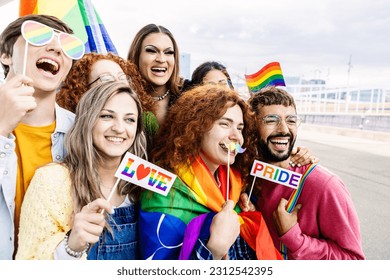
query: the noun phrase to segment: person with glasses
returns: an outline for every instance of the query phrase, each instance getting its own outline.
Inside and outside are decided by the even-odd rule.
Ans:
[[[75,112],[78,102],[84,93],[92,87],[104,82],[117,81],[122,81],[132,87],[139,97],[145,111],[154,111],[154,106],[150,97],[145,91],[142,83],[142,79],[135,65],[127,61],[121,57],[112,53],[105,54],[91,53],[87,53],[79,60],[75,62],[69,73],[60,88],[56,98],[58,104],[62,107],[72,112]]]
[[[67,135],[65,146],[68,152],[63,163],[51,163],[37,169],[23,202],[19,238],[20,242],[16,259],[43,259],[76,260],[80,259],[97,260],[114,260],[139,259],[138,229],[138,205],[140,188],[122,180],[116,185],[115,173],[125,153],[129,152],[146,160],[146,140],[143,130],[141,105],[135,92],[125,83],[116,81],[103,83],[93,87],[83,95],[77,107],[75,123]]]
[[[152,147],[154,137],[157,133],[158,127],[158,123],[155,116],[156,112],[156,106],[151,96],[147,94],[142,83],[142,79],[135,65],[119,56],[112,53],[105,54],[91,53],[87,53],[79,60],[74,64],[62,85],[57,95],[57,101],[60,106],[74,112],[80,99],[87,90],[102,83],[117,81],[121,81],[131,86],[138,96],[141,102],[143,110],[143,119],[148,141],[148,147]]]
[[[159,141],[154,148],[153,159],[158,165],[179,175],[166,197],[150,191],[143,191],[141,198],[141,209],[139,221],[141,254],[143,259],[188,259],[213,260],[227,259],[231,260],[264,259],[282,259],[274,245],[260,212],[254,210],[243,213],[237,204],[244,189],[250,170],[250,166],[256,155],[256,148],[254,134],[255,128],[249,106],[236,92],[228,88],[209,85],[203,85],[194,88],[180,97],[167,113],[174,126],[167,122],[159,132]]]
[[[293,167],[289,164],[293,147],[297,138],[298,130],[301,120],[297,114],[296,107],[293,97],[283,89],[276,87],[265,87],[249,99],[249,103],[256,116],[258,135],[258,148],[261,160],[273,165],[300,173],[305,178],[299,186],[297,192],[293,189],[274,182],[262,180],[260,184],[262,188],[258,190],[259,198],[257,204],[269,228],[275,247],[279,248],[285,259],[313,260],[330,259],[365,259],[362,247],[362,242],[358,217],[349,192],[340,177],[319,165],[306,165]],[[294,199],[297,203],[294,208]]]
[[[74,61],[82,56],[84,52],[84,46],[80,39],[72,35],[73,31],[63,22],[56,17],[45,15],[28,15],[19,18],[10,23],[3,31],[0,36],[0,60],[4,71],[5,81],[0,87],[0,259],[12,259],[17,247],[17,236],[19,225],[20,210],[25,193],[36,168],[49,162],[54,161],[61,162],[65,155],[64,138],[74,121],[74,114],[58,106],[55,101],[57,89],[68,74]],[[72,47],[66,46],[66,41],[70,41]]]

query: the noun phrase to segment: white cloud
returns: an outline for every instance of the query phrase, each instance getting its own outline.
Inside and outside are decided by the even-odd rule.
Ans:
[[[279,61],[286,76],[301,75],[309,78],[319,76],[331,83],[345,85],[347,78],[348,62],[351,54],[353,67],[351,69],[350,84],[384,87],[390,88],[390,18],[387,14],[390,10],[390,1],[386,0],[369,1],[365,0],[325,0],[321,1],[303,0],[280,0],[266,1],[244,0],[237,1],[215,0],[178,1],[164,0],[135,1],[119,0],[92,0],[121,56],[126,57],[131,41],[138,30],[148,23],[160,24],[171,30],[178,42],[180,51],[191,53],[192,69],[206,60],[216,60],[225,64],[230,71],[238,74],[253,73],[269,62]],[[0,30],[17,16],[17,0],[1,6]]]

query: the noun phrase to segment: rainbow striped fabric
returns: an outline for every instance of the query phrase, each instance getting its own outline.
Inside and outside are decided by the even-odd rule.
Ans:
[[[102,22],[91,1],[92,0],[64,0],[60,1],[46,0],[20,0],[19,12],[20,16],[31,14],[46,14],[55,16],[67,23],[73,30],[76,36],[84,42],[85,46],[85,52],[95,52],[105,54],[109,52],[117,54],[117,51],[109,36],[107,31]]]
[[[208,239],[210,233],[209,228],[213,216],[221,210],[226,197],[227,183],[227,166],[219,166],[219,180],[222,188],[219,188],[213,176],[203,162],[198,156],[189,167],[178,168],[177,174],[178,176],[172,188],[166,197],[152,192],[144,192],[141,199],[141,208],[139,222],[141,256],[146,259],[188,259],[192,251],[196,240],[201,236]],[[259,211],[239,213],[241,235],[251,248],[255,250],[258,259],[282,259],[280,254],[274,245],[264,220]],[[235,169],[230,169],[229,174],[230,189],[228,198],[237,203],[242,189],[242,182],[240,174]],[[237,205],[235,211],[240,212]]]
[[[299,197],[303,189],[304,184],[306,180],[310,173],[314,170],[317,165],[318,164],[312,164],[306,171],[303,175],[300,181],[298,188],[293,191],[288,200],[288,202],[285,209],[289,213],[291,213],[296,205]],[[280,251],[284,259],[287,260],[288,258],[287,248],[285,244],[281,242],[280,245]]]
[[[276,62],[271,62],[255,73],[250,75],[245,75],[246,82],[249,89],[252,93],[256,93],[261,89],[267,86],[285,86],[285,82],[280,65],[280,63]]]

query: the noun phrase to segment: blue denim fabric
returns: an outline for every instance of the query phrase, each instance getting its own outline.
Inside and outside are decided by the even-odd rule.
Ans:
[[[140,259],[139,245],[137,232],[138,222],[138,207],[133,204],[129,206],[121,207],[115,209],[115,213],[113,215],[109,215],[108,222],[112,229],[112,234],[109,230],[105,229],[100,237],[98,242],[94,244],[91,248],[87,258],[89,260],[129,260]]]
[[[8,137],[0,136],[0,221],[0,260],[11,260],[14,249],[14,217],[15,203],[16,181],[18,165],[17,164],[17,157],[15,151],[15,136],[11,133]],[[62,162],[66,152],[64,148],[64,143],[65,135],[71,127],[74,121],[74,114],[60,107],[56,103],[55,108],[56,127],[54,132],[51,136],[52,144],[51,148],[52,160],[55,162]]]

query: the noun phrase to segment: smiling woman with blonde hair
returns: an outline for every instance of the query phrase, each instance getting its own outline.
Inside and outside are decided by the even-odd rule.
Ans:
[[[137,229],[138,225],[138,214],[139,188],[122,180],[114,190],[116,180],[115,173],[125,153],[129,152],[146,159],[146,139],[143,131],[142,108],[137,96],[129,86],[121,82],[107,82],[94,87],[84,94],[77,107],[75,122],[66,139],[65,146],[68,153],[62,164],[52,163],[37,169],[23,202],[19,237],[20,243],[16,259],[139,259],[139,253]]]

